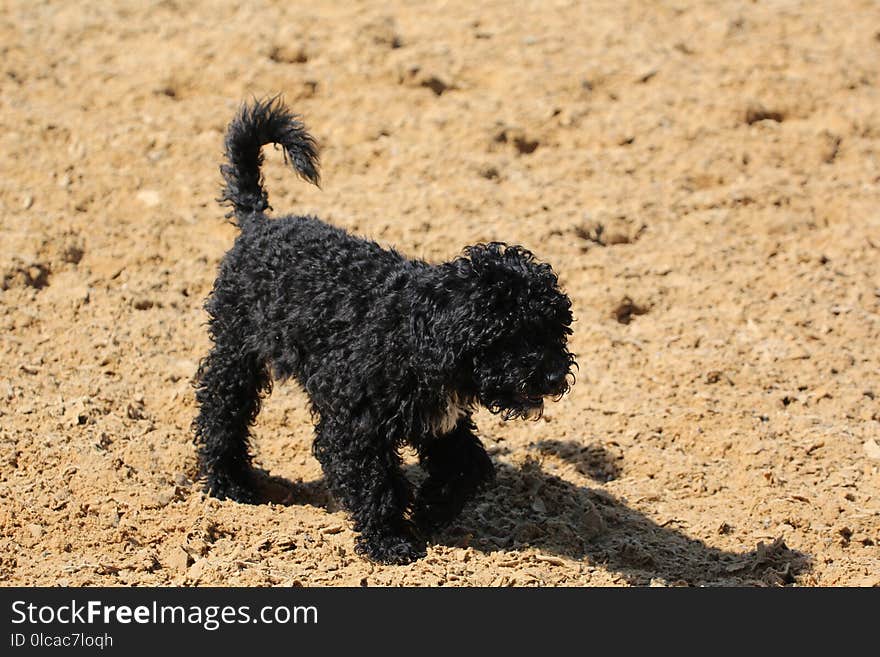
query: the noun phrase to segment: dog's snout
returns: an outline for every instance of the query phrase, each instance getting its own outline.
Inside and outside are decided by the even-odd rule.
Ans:
[[[548,384],[552,387],[557,387],[566,381],[566,377],[568,373],[568,369],[566,366],[562,368],[557,368],[549,371],[545,374],[545,378]]]

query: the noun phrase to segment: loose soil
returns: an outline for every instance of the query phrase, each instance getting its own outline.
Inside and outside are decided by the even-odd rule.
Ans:
[[[313,2],[59,2],[5,0],[0,22],[0,582],[13,585],[880,585],[880,6],[872,0],[744,2],[574,1],[511,3]],[[312,429],[302,392],[294,385],[277,386],[255,428],[255,458],[272,476],[273,502],[251,507],[207,498],[197,485],[190,423],[195,412],[191,379],[208,346],[202,303],[235,233],[216,202],[224,127],[242,100],[278,93],[302,116],[322,147],[323,189],[309,188],[285,169],[280,154],[267,149],[267,186],[275,209],[308,213],[431,262],[453,258],[467,244],[494,239],[523,244],[554,266],[574,304],[579,382],[539,423],[509,422],[480,411],[479,430],[498,467],[498,480],[414,565],[371,565],[354,554],[351,527],[328,495],[310,448]]]

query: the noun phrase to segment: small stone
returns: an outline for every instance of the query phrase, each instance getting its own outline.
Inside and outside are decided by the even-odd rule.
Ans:
[[[657,68],[651,68],[646,70],[637,77],[637,81],[640,83],[646,83],[656,76],[659,71]]]
[[[513,533],[514,540],[520,543],[529,543],[543,536],[545,532],[535,523],[527,522],[518,525]]]
[[[745,121],[749,126],[757,122],[767,120],[775,122],[782,122],[784,118],[782,112],[771,110],[769,110],[760,104],[752,104],[747,109],[745,113]]]
[[[489,166],[481,167],[478,171],[480,176],[488,180],[497,180],[500,176],[499,170],[494,166]]]
[[[863,445],[864,450],[868,457],[874,459],[880,460],[880,445],[873,439],[868,439]]]
[[[531,504],[531,508],[536,512],[542,514],[546,514],[547,510],[546,504],[541,497],[535,497]]]
[[[197,364],[195,361],[188,359],[177,359],[170,364],[169,371],[169,378],[173,381],[177,381],[183,379],[191,379],[197,371]]]
[[[594,504],[588,503],[581,511],[578,521],[578,534],[585,538],[591,538],[599,535],[605,532],[607,528],[605,520]]]
[[[65,419],[70,426],[79,426],[84,425],[88,422],[90,417],[89,410],[82,399],[79,399],[74,401],[66,407],[64,415]]]
[[[643,547],[633,542],[626,542],[618,550],[619,557],[626,563],[637,567],[650,568],[656,566],[656,561],[652,554]]]
[[[360,31],[360,35],[372,44],[391,49],[396,49],[403,46],[403,41],[397,30],[397,24],[393,17],[382,17],[363,26]]]
[[[143,402],[136,399],[127,405],[126,412],[127,417],[132,420],[142,420],[147,418]]]
[[[305,45],[301,43],[285,43],[276,45],[269,51],[269,59],[276,63],[293,64],[300,64],[308,62],[309,56]]]
[[[535,555],[535,559],[538,561],[556,566],[564,566],[566,562],[562,558],[550,555],[543,555],[539,553]]]
[[[157,506],[162,507],[166,506],[172,502],[175,498],[176,494],[175,489],[171,488],[168,488],[157,493],[154,498]]]
[[[648,308],[634,302],[629,296],[625,296],[613,311],[612,315],[620,324],[630,324],[632,320],[633,316],[643,315],[648,312]]]
[[[509,144],[513,146],[519,154],[527,155],[532,153],[537,149],[540,144],[540,140],[536,138],[529,136],[521,128],[514,126],[507,126],[502,124],[496,128],[492,138],[494,143]]]
[[[137,199],[148,207],[156,207],[161,201],[161,196],[159,192],[154,190],[146,189],[138,192],[136,196]]]
[[[186,572],[190,564],[191,558],[189,554],[180,546],[174,548],[166,560],[166,564],[168,568],[182,574]]]
[[[435,75],[427,77],[420,82],[420,86],[431,89],[438,97],[448,90],[452,88],[452,85],[439,77]]]
[[[84,255],[84,249],[79,245],[74,243],[70,243],[65,245],[62,251],[61,256],[62,260],[66,263],[77,265],[81,261]]]
[[[189,568],[186,575],[193,581],[198,581],[204,572],[208,562],[207,558],[202,557],[196,560]]]

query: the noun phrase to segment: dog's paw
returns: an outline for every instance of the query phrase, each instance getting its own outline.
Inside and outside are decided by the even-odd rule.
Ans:
[[[390,565],[399,565],[408,564],[427,555],[425,542],[408,533],[404,534],[358,536],[356,543],[356,550],[359,554],[372,561]]]
[[[476,469],[477,471],[475,478],[479,483],[477,485],[490,485],[496,483],[496,471],[495,466],[488,454],[484,451],[476,456],[475,461],[477,465]]]
[[[435,534],[454,521],[481,489],[494,480],[494,469],[487,457],[488,467],[475,471],[471,477],[445,481],[430,477],[421,486],[414,506],[412,518],[419,531],[428,536]]]
[[[432,495],[423,489],[413,511],[412,519],[419,531],[428,536],[434,535],[452,522],[461,512],[465,504],[465,499],[451,496]]]
[[[234,477],[225,474],[223,475],[209,475],[204,486],[205,492],[220,500],[230,500],[245,504],[257,504],[261,501],[261,497],[250,474],[244,474]]]

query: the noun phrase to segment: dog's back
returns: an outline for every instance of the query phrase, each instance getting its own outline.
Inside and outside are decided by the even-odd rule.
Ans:
[[[261,173],[261,147],[269,143],[279,144],[295,171],[308,181],[318,185],[318,158],[315,143],[298,119],[274,98],[243,107],[230,124],[226,140],[226,163],[220,168],[226,183],[220,201],[232,205],[231,215],[241,231],[232,249],[225,256],[206,308],[213,321],[240,323],[242,336],[271,367],[275,378],[296,378],[307,387],[321,384],[321,379],[340,375],[327,370],[334,362],[346,367],[353,355],[340,352],[356,350],[373,353],[377,361],[385,362],[383,351],[391,344],[400,354],[405,328],[399,320],[409,314],[409,298],[403,291],[417,273],[430,267],[309,216],[267,217],[266,210],[270,208]],[[368,378],[370,372],[351,372],[350,376]]]

